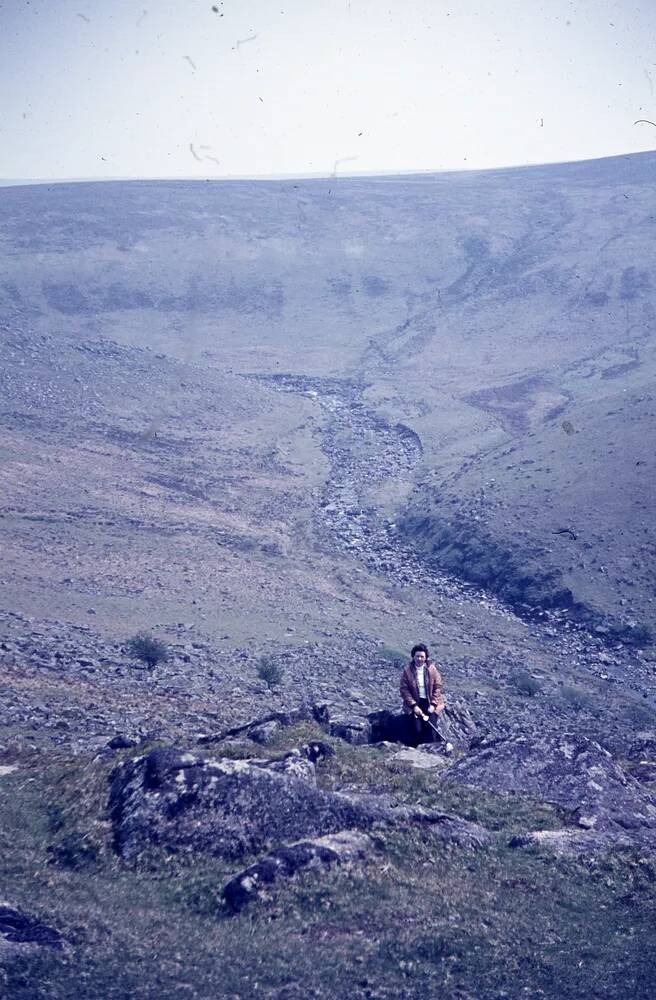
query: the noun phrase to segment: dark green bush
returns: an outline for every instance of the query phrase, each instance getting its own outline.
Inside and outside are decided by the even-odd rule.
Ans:
[[[508,676],[509,683],[513,685],[520,694],[530,697],[534,697],[541,691],[541,687],[537,679],[525,670],[515,670]]]
[[[265,682],[270,690],[274,687],[279,685],[283,682],[284,672],[283,667],[271,657],[264,656],[259,661],[257,669],[257,674],[259,678]]]
[[[563,699],[575,710],[579,711],[583,709],[590,709],[593,705],[594,699],[588,692],[581,688],[574,686],[564,686],[561,690]]]
[[[396,667],[402,668],[409,660],[409,654],[393,647],[383,646],[376,650],[376,657],[388,662]]]
[[[615,627],[611,633],[614,638],[628,645],[641,648],[650,645],[654,640],[654,635],[652,629],[644,623],[638,624],[628,624]]]
[[[165,643],[157,639],[146,633],[138,633],[131,638],[128,642],[128,650],[132,655],[146,663],[149,669],[153,669],[158,663],[165,662],[168,658],[168,649]]]

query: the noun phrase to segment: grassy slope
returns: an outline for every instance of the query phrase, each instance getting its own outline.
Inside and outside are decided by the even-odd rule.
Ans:
[[[85,620],[91,607],[107,631],[129,632],[158,623],[204,620],[211,631],[245,638],[254,637],[267,621],[272,633],[284,635],[290,614],[281,613],[284,599],[279,565],[283,563],[285,585],[319,603],[324,574],[293,555],[307,534],[308,498],[322,484],[327,466],[314,435],[322,419],[310,402],[276,395],[242,379],[129,349],[102,348],[13,333],[0,341],[3,439],[3,496],[0,529],[6,570],[0,584],[6,606],[39,617]],[[243,621],[250,616],[252,631],[244,633]]]
[[[650,908],[654,905],[654,864],[632,855],[589,863],[555,861],[534,851],[510,850],[506,842],[517,830],[560,825],[554,809],[532,802],[439,788],[433,775],[390,768],[383,749],[356,749],[335,743],[336,757],[321,765],[319,779],[325,785],[369,788],[383,782],[402,799],[436,805],[484,823],[497,834],[493,847],[476,853],[442,845],[429,831],[416,828],[375,832],[373,853],[364,865],[337,872],[309,872],[297,877],[268,900],[234,918],[224,913],[216,893],[229,871],[223,861],[162,857],[151,870],[124,868],[103,849],[108,831],[92,821],[102,816],[108,764],[61,760],[44,769],[27,765],[0,782],[4,821],[2,843],[6,872],[3,896],[57,926],[73,943],[64,953],[43,951],[8,967],[7,988],[15,1000],[59,1000],[74,994],[83,1000],[137,998],[305,997],[419,997],[436,988],[445,999],[544,996],[578,999],[648,998],[654,973]],[[48,863],[47,845],[78,829],[102,849],[91,868],[71,869]],[[275,751],[308,734],[306,726],[279,739]]]

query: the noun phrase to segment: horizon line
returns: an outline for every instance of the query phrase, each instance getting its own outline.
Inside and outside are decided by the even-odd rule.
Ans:
[[[195,181],[199,182],[218,181],[271,181],[316,180],[336,181],[357,178],[425,176],[454,173],[486,173],[582,163],[655,154],[656,150],[643,150],[634,152],[611,154],[597,157],[569,160],[554,160],[503,165],[488,167],[439,168],[411,168],[400,170],[353,170],[343,173],[305,172],[299,173],[196,175],[180,175],[144,176],[129,175],[88,177],[22,178],[0,178],[0,187],[77,183],[145,182],[154,181]]]

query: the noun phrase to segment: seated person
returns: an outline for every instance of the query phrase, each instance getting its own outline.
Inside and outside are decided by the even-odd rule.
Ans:
[[[415,747],[422,743],[446,742],[438,730],[438,718],[444,712],[445,706],[443,695],[443,681],[434,663],[429,658],[429,652],[426,644],[416,644],[411,651],[411,661],[403,670],[400,682],[400,690],[404,713],[410,717],[411,728],[409,744]],[[451,745],[447,742],[447,747],[451,750]]]

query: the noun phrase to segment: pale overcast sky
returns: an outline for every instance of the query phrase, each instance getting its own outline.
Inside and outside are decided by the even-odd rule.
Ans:
[[[161,0],[157,2],[121,0],[0,0],[0,178],[145,177],[356,173],[386,171],[463,169],[584,159],[655,148],[656,126],[633,123],[641,118],[656,120],[656,6],[609,0],[480,0],[409,0],[396,4],[374,0]]]

